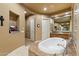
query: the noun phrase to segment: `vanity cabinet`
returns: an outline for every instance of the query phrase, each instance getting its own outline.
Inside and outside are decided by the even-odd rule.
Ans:
[[[58,37],[66,39],[69,39],[70,35],[71,34],[50,34],[50,37]]]

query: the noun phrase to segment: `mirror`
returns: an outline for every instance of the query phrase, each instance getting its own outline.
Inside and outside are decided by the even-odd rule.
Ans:
[[[50,20],[50,29],[51,27],[50,31],[50,35],[51,37],[56,36],[57,36],[65,34],[65,37],[67,35],[71,36],[70,35],[72,31],[72,24],[71,15],[71,11],[67,12],[57,15],[53,16],[52,15],[52,20]],[[59,35],[57,35],[57,34],[58,34]]]

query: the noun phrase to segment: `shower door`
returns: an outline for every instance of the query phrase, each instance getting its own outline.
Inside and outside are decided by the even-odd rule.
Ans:
[[[50,25],[49,21],[51,21],[47,18],[48,19],[42,19],[42,40],[44,40],[50,37]]]

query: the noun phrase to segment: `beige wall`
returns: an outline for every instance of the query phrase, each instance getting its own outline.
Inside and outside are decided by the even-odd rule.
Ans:
[[[21,31],[26,31],[24,30],[25,26],[25,22],[24,24],[25,20],[25,18],[24,9],[18,4],[12,4],[14,3],[10,4],[9,3],[7,4],[0,4],[0,16],[1,14],[4,18],[4,26],[1,27],[0,25],[0,55],[5,55],[18,47],[20,47],[20,46],[25,44],[25,33]],[[20,23],[19,24],[20,32],[13,33],[9,34],[9,11],[11,11],[19,15],[19,21]]]
[[[36,15],[35,22],[35,40],[42,40],[42,21],[40,20],[42,20],[40,15]],[[40,25],[39,28],[37,27],[38,23]]]
[[[76,50],[78,57],[79,55],[79,10],[78,10],[79,8],[79,3],[75,4],[74,5],[74,11],[76,11],[78,12],[74,13],[73,18],[73,39],[76,45],[75,48],[76,46]]]
[[[26,26],[28,29],[26,29],[26,33],[29,32],[30,34],[29,30],[30,30],[29,25],[30,27],[30,23],[29,23],[32,17],[35,21],[34,22],[34,28],[35,26],[34,30],[35,28],[34,36],[35,40],[34,38],[35,41],[42,40],[42,24],[43,16],[46,20],[46,16],[37,14],[36,15],[30,16],[26,21],[27,26]],[[39,24],[39,27],[36,26]],[[47,37],[50,37],[50,33],[49,36]],[[28,36],[29,38],[29,33]]]
[[[70,20],[70,32],[72,32],[72,20]]]

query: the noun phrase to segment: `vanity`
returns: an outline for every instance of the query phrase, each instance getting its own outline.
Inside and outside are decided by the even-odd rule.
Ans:
[[[64,33],[60,34],[62,33],[58,33],[56,34],[50,34],[50,37],[58,37],[66,39],[69,39],[70,35],[69,33]]]

